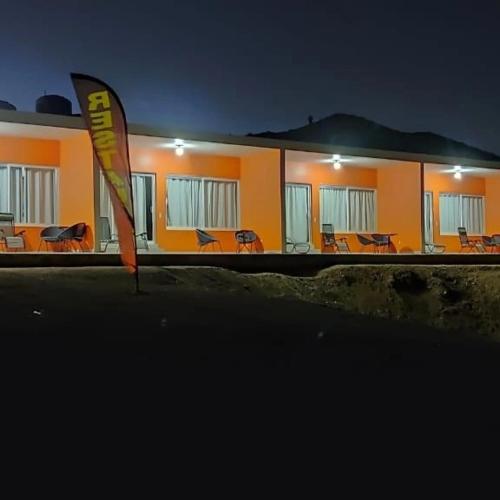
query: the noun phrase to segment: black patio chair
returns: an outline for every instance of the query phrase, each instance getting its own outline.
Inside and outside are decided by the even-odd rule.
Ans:
[[[460,253],[467,249],[468,249],[470,253],[473,249],[484,254],[485,250],[481,239],[473,238],[468,237],[467,231],[465,227],[457,227],[460,244]]]
[[[390,238],[388,235],[384,235],[376,233],[371,234],[371,236],[375,244],[375,247],[378,253],[380,250],[388,252],[390,247]]]
[[[377,243],[376,242],[376,241],[364,235],[360,234],[356,234],[357,239],[361,246],[361,252],[364,252],[364,249],[369,247],[371,246],[375,247]]]
[[[257,236],[255,232],[250,230],[242,230],[235,232],[235,237],[237,245],[236,252],[240,254],[242,250],[247,249],[248,253],[252,253],[256,251],[256,246]]]
[[[59,238],[60,234],[66,229],[64,227],[56,226],[50,226],[43,229],[40,233],[40,243],[38,249],[39,252],[42,247],[43,243],[45,243],[45,248],[47,252],[49,248],[49,244],[59,244],[63,241]]]
[[[212,245],[212,250],[214,250],[217,244],[221,253],[223,252],[222,246],[219,240],[209,233],[205,231],[200,229],[196,229],[195,232],[196,232],[197,240],[199,248],[199,252],[201,252],[210,245]]]
[[[14,214],[10,213],[0,213],[0,240],[3,244],[7,250],[24,250],[26,247],[24,237],[25,230],[17,232],[15,228],[15,219]]]
[[[74,249],[73,244],[75,241],[79,246],[81,251],[84,251],[88,249],[85,244],[85,240],[84,240],[87,229],[87,224],[80,222],[69,227],[63,230],[58,236],[58,238],[62,244],[63,247],[72,251]]]
[[[350,251],[349,245],[346,237],[337,238],[335,235],[334,228],[332,224],[322,224],[321,232],[322,240],[322,244],[323,248],[332,248],[334,252],[342,252],[349,253]]]

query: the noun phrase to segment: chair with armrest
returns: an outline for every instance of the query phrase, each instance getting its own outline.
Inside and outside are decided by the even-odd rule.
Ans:
[[[322,224],[321,231],[322,241],[322,245],[323,249],[332,248],[332,251],[342,253],[340,252],[350,253],[350,250],[347,239],[348,238],[344,237],[337,238],[335,234],[333,224]]]
[[[484,248],[482,239],[474,238],[470,238],[467,233],[466,227],[459,227],[457,228],[460,244],[460,253],[467,249],[471,252],[473,250],[483,253],[485,252],[485,248]]]
[[[0,213],[0,240],[4,245],[7,250],[25,250],[26,247],[24,237],[25,230],[17,232],[15,228],[15,219],[14,214],[10,213]]]

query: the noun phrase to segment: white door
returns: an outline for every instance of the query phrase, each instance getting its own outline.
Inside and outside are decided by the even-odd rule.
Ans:
[[[134,203],[134,214],[136,230],[136,234],[146,233],[148,241],[154,242],[155,236],[155,209],[155,176],[152,174],[142,174],[132,173],[132,184]],[[115,238],[117,234],[117,230],[114,218],[110,195],[104,178],[101,173],[100,192],[100,216],[108,218],[112,237]]]
[[[311,194],[309,185],[289,183],[286,186],[286,237],[290,239],[295,243],[309,243],[311,238]]]

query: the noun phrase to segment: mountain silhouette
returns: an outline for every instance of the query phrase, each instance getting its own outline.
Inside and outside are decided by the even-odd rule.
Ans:
[[[387,127],[362,117],[346,114],[335,114],[312,123],[301,127],[282,132],[266,132],[248,135],[255,137],[261,137],[284,140],[352,147],[415,153],[482,160],[500,161],[500,156],[468,145],[431,132],[404,132]]]

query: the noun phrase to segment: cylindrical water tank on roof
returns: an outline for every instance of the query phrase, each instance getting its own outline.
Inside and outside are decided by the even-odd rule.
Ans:
[[[15,111],[17,108],[12,104],[6,101],[2,100],[0,100],[0,109],[5,110],[10,110]]]
[[[64,115],[72,116],[72,105],[71,101],[62,96],[56,95],[45,95],[38,98],[36,102],[36,112],[40,113],[44,113]]]

